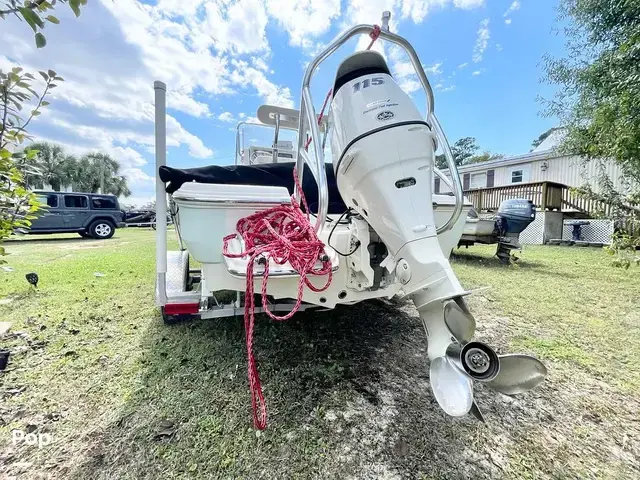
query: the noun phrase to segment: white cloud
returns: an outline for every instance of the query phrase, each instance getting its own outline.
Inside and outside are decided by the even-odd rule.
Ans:
[[[406,93],[410,94],[420,89],[421,85],[412,63],[401,48],[394,46],[389,49],[389,62],[391,70],[399,85]],[[443,75],[442,66],[443,62],[437,62],[431,65],[422,65],[423,69],[428,77],[433,77],[437,78]],[[437,86],[433,88],[438,89]]]
[[[396,8],[397,0],[348,0],[347,5],[345,18],[343,20],[342,29],[348,28],[356,24],[366,23],[367,24],[379,24],[381,20],[381,13],[386,10],[392,11],[391,24],[391,30],[395,31],[394,25],[397,23],[396,14]]]
[[[201,139],[187,131],[176,119],[169,115],[167,115],[167,145],[171,145],[172,140],[174,143],[184,144],[188,147],[188,151],[191,156],[198,158],[208,158],[213,155],[213,151],[204,145]]]
[[[482,61],[484,53],[488,45],[488,42],[490,38],[489,20],[488,18],[483,20],[480,24],[480,28],[478,29],[476,43],[474,47],[473,55],[472,59],[474,63],[478,63]]]
[[[267,77],[269,50],[265,32],[268,17],[262,0],[242,0],[234,3],[224,0],[159,0],[155,6],[132,0],[103,0],[91,4],[77,21],[63,8],[58,15],[66,28],[51,29],[45,55],[34,47],[32,37],[22,23],[10,21],[4,22],[0,40],[4,46],[0,63],[9,63],[10,58],[30,70],[53,68],[67,79],[55,90],[51,98],[59,120],[65,119],[64,112],[74,112],[67,124],[53,122],[53,114],[44,113],[35,124],[33,132],[47,136],[52,129],[61,135],[60,140],[81,149],[99,149],[113,154],[121,160],[129,178],[145,178],[141,168],[146,162],[140,153],[153,152],[153,81],[158,78],[167,84],[167,104],[169,111],[179,111],[198,118],[211,116],[208,99],[213,96],[234,94],[241,87],[249,94],[257,94],[267,102],[290,107],[293,103],[290,89],[274,84]],[[167,116],[167,143],[169,147],[185,147],[191,156],[208,159],[214,153],[201,139],[191,133],[173,115]],[[257,52],[248,68],[234,64],[231,58],[240,53]]]
[[[452,85],[445,87],[439,90],[442,94],[443,93],[449,92],[455,90],[455,85]]]
[[[416,24],[422,23],[428,14],[433,10],[452,4],[454,8],[470,9],[484,5],[484,0],[348,0],[347,7],[340,27],[344,30],[356,24],[380,24],[382,11],[391,11],[390,31],[397,32],[398,20],[409,19]],[[361,36],[357,41],[356,51],[363,50],[369,45],[370,39],[366,36]],[[372,50],[377,51],[386,57],[382,42],[374,42]]]
[[[400,47],[392,46],[389,50],[388,61],[394,77],[399,78],[407,77],[415,74],[415,70],[411,62],[406,54]]]
[[[505,12],[503,15],[505,17],[518,10],[520,7],[521,6],[520,1],[516,0],[512,2],[510,6]]]
[[[458,65],[458,69],[462,69],[468,66],[469,65],[468,62],[464,62],[466,63],[461,63],[463,64]]]
[[[422,23],[429,13],[436,9],[445,7],[451,3],[455,8],[466,9],[471,9],[484,5],[485,0],[350,0],[348,3],[345,17],[346,21],[343,25],[343,28],[360,23],[367,23],[372,24],[381,22],[380,16],[382,12],[386,10],[390,11],[392,15],[390,25],[391,31],[397,31],[397,21],[400,19],[411,19],[414,23],[418,24]]]
[[[516,11],[520,8],[520,1],[516,0],[511,3],[511,4],[509,8],[504,12],[503,17],[505,17],[504,23],[509,26],[512,22],[512,19],[507,17]]]
[[[398,85],[408,94],[410,94],[420,89],[421,85],[419,81],[411,78],[404,78],[399,81]]]
[[[291,45],[298,46],[303,46],[304,42],[309,42],[311,37],[316,37],[328,31],[331,25],[332,19],[336,18],[341,14],[340,5],[340,0],[266,0],[267,10],[289,34],[289,41]]]
[[[201,51],[209,47],[213,47],[219,51],[231,51],[237,53],[249,53],[268,49],[268,43],[266,37],[266,27],[268,19],[264,4],[261,0],[240,0],[231,4],[223,0],[207,1],[204,7],[204,18],[201,22],[198,15],[187,16],[184,23],[191,28],[190,36],[192,43]],[[167,15],[172,18],[179,15],[172,13]],[[167,14],[162,10],[158,7],[160,14]]]
[[[483,68],[481,68],[481,69],[473,71],[472,74],[472,76],[478,76],[485,72],[487,70]]]
[[[230,123],[235,122],[235,119],[233,115],[229,112],[224,112],[218,116],[218,119],[224,122],[228,122]]]
[[[178,15],[188,17],[196,14],[198,8],[205,4],[207,0],[159,0],[156,2],[159,9],[170,15]]]
[[[254,66],[260,70],[265,72],[269,70],[269,68],[266,62],[265,62],[263,58],[259,57],[253,57],[252,56],[251,61]]]
[[[235,83],[242,86],[252,85],[267,104],[289,108],[293,108],[294,104],[289,87],[281,87],[274,84],[267,79],[264,72],[255,68],[250,66],[247,62],[239,60],[232,60],[232,64],[236,67],[231,76],[231,80]]]
[[[197,101],[187,92],[179,92],[170,90],[167,94],[167,104],[173,109],[187,113],[195,117],[210,116],[209,106],[207,104]]]
[[[485,0],[454,0],[454,6],[463,9],[470,9],[478,7],[483,6],[485,2]]]
[[[442,74],[443,73],[441,68],[442,66],[442,62],[438,62],[430,66],[423,66],[425,72],[429,75],[433,75],[438,76]]]
[[[142,207],[152,202],[155,202],[155,195],[145,195],[137,196],[139,195],[134,195],[129,197],[120,197],[119,202],[121,206]]]
[[[496,49],[497,51],[501,51],[503,50],[503,46],[501,44],[497,43],[496,44]]]
[[[409,0],[406,0],[399,2],[402,14],[402,18],[411,18],[414,23],[421,23],[428,13],[430,7],[435,4],[443,5],[447,2],[439,1]]]

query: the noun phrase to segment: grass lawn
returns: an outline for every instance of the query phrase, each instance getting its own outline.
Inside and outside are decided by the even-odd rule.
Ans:
[[[476,397],[488,420],[482,425],[469,416],[452,420],[439,411],[429,387],[425,337],[414,307],[405,301],[370,302],[329,312],[301,313],[288,322],[276,323],[261,316],[256,327],[255,346],[269,411],[269,429],[256,433],[251,422],[242,318],[213,320],[164,327],[153,304],[154,268],[154,231],[126,229],[107,242],[77,238],[35,237],[5,244],[13,272],[0,271],[0,320],[13,322],[10,334],[0,341],[0,347],[12,350],[9,367],[0,377],[0,478],[144,479],[211,478],[430,478],[640,478],[640,270],[615,270],[601,250],[558,247],[526,247],[517,266],[503,267],[492,256],[494,247],[475,247],[460,251],[453,259],[454,268],[465,288],[489,287],[468,299],[479,326],[476,338],[494,345],[499,351],[537,354],[549,367],[549,379],[538,389],[516,398],[499,395],[477,383]],[[12,429],[51,434],[53,442],[43,447],[12,443]],[[38,290],[31,289],[23,276],[33,270],[41,277]]]

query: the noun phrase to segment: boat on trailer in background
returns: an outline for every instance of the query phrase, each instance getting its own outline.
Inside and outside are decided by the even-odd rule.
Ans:
[[[476,243],[485,244],[497,244],[496,255],[502,263],[509,264],[513,258],[511,251],[515,249],[521,250],[519,239],[520,234],[535,220],[536,211],[533,202],[527,199],[507,199],[502,202],[496,214],[488,218],[472,209],[468,213],[458,246],[471,246]]]
[[[434,93],[416,52],[406,39],[388,30],[389,12],[384,12],[382,27],[360,24],[343,33],[310,62],[304,74],[299,111],[264,105],[258,111],[261,128],[271,128],[274,136],[270,147],[243,146],[243,124],[238,127],[236,165],[178,169],[166,165],[166,85],[155,82],[156,134],[156,207],[161,218],[167,210],[167,194],[181,250],[167,251],[167,226],[159,223],[156,236],[157,302],[167,323],[186,317],[212,318],[245,315],[250,380],[255,426],[265,428],[266,412],[252,351],[253,315],[262,311],[274,317],[280,311],[287,318],[298,309],[315,308],[330,309],[340,304],[353,304],[373,298],[409,297],[414,303],[425,327],[430,365],[430,382],[436,400],[446,413],[457,417],[469,413],[484,419],[473,396],[473,381],[480,381],[496,391],[510,395],[528,391],[543,380],[547,372],[542,362],[528,355],[498,355],[490,346],[473,340],[476,323],[464,300],[469,293],[460,284],[447,258],[461,239],[470,204],[464,201],[462,187],[447,139],[434,112]],[[426,95],[426,117],[422,117],[411,98],[395,83],[383,56],[368,49],[349,56],[339,65],[332,88],[325,102],[330,113],[317,115],[310,90],[310,82],[319,65],[350,39],[363,34],[401,47],[410,59]],[[440,144],[453,177],[447,181],[453,195],[433,194],[434,152]],[[293,251],[315,255],[303,267]],[[325,142],[331,142],[332,162],[325,163]],[[291,131],[296,140],[282,141],[280,131]],[[189,256],[202,264],[198,271],[189,269]],[[254,291],[261,292],[261,304],[254,305]],[[225,302],[219,292],[237,292]]]

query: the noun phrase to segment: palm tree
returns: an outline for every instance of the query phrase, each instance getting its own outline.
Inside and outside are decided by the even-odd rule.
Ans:
[[[128,187],[127,182],[125,177],[119,174],[120,170],[120,164],[108,154],[98,153],[89,153],[80,158],[76,163],[74,178],[74,189],[80,191],[95,193],[99,191],[102,193],[108,193],[120,196],[130,196],[131,192]]]
[[[25,161],[22,168],[27,175],[27,180],[31,187],[36,188],[43,188],[47,183],[55,191],[59,191],[64,187],[72,183],[75,158],[66,154],[61,146],[54,144],[43,142],[38,142],[29,146],[24,150],[34,150],[39,151],[32,162]]]
[[[37,142],[26,148],[25,151],[34,150],[38,152],[33,160],[24,159],[20,161],[18,167],[21,171],[29,188],[42,189],[47,183],[55,191],[59,191],[64,187],[71,185],[74,191],[92,193],[108,193],[120,196],[128,196],[132,194],[128,187],[126,178],[120,174],[120,164],[114,159],[110,155],[96,152],[84,155],[79,159],[71,155],[66,154],[61,146],[44,142]]]

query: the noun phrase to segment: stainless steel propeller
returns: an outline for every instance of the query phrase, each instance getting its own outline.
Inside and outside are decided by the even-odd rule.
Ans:
[[[455,341],[448,346],[445,356],[432,360],[430,369],[431,385],[436,399],[445,412],[453,416],[459,416],[470,413],[479,420],[485,422],[484,417],[473,397],[473,379],[481,381],[494,390],[507,395],[523,393],[539,385],[547,375],[547,369],[539,360],[532,356],[520,354],[496,355],[493,349],[479,342],[472,342],[476,325],[475,320],[461,297],[445,301],[443,309],[444,323]]]
[[[463,345],[471,340],[475,332],[476,324],[474,317],[468,310],[464,301],[460,296],[455,299],[449,300],[444,304],[444,318],[445,324],[453,336],[459,343]]]
[[[499,356],[500,364],[500,370],[497,376],[492,380],[486,383],[487,386],[501,393],[508,395],[514,395],[528,391],[532,389],[541,383],[547,375],[547,369],[541,361],[534,357],[522,354],[508,354]]]
[[[430,364],[430,381],[433,393],[437,401],[443,410],[448,414],[452,416],[462,416],[469,412],[473,404],[473,386],[471,378],[466,375],[451,362],[446,356],[433,359]]]
[[[475,418],[485,424],[485,420],[484,416],[480,410],[474,398],[469,414],[470,412]]]

